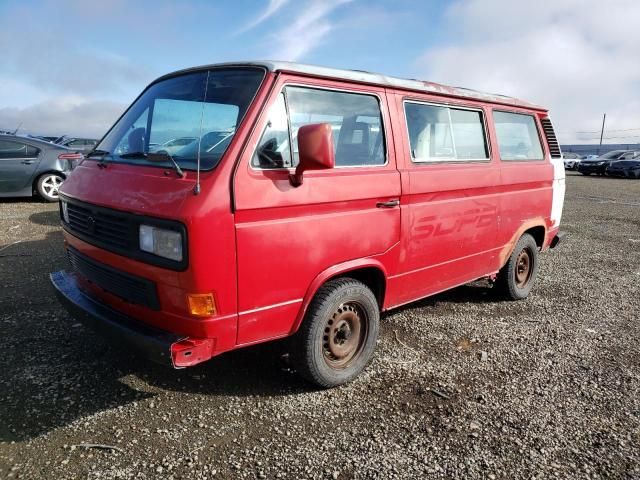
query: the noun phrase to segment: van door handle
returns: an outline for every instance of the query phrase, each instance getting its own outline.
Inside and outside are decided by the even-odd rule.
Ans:
[[[398,199],[394,199],[388,201],[376,203],[376,207],[379,208],[392,208],[400,205],[400,200]]]
[[[25,160],[20,163],[27,165],[30,165],[34,163],[34,160]]]

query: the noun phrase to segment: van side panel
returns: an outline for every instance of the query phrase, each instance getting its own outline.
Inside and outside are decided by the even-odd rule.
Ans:
[[[402,261],[399,273],[390,277],[388,286],[389,306],[402,304],[456,286],[497,271],[499,246],[497,235],[500,212],[500,166],[494,154],[490,161],[461,163],[444,162],[440,163],[412,163],[403,102],[405,95],[398,92],[395,103],[396,142],[400,146],[398,163],[403,180],[402,217]],[[453,102],[435,97],[410,95],[417,100],[441,104]],[[481,108],[481,104],[467,103],[463,106]]]
[[[536,227],[544,227],[546,233],[551,225],[551,210],[552,206],[554,169],[549,159],[548,148],[542,134],[542,130],[535,112],[527,110],[509,108],[515,113],[521,113],[535,116],[537,126],[543,149],[544,159],[537,161],[500,161],[500,186],[502,193],[500,200],[500,221],[498,235],[498,242],[501,247],[499,259],[500,267],[504,265],[521,235],[527,230]],[[494,150],[499,157],[499,149],[492,112],[489,112],[491,120],[490,126],[494,143]]]
[[[388,163],[383,166],[340,167],[329,170],[305,172],[302,186],[294,187],[289,183],[289,169],[261,170],[251,167],[250,161],[266,122],[266,111],[278,96],[282,82],[274,91],[239,163],[234,182],[236,235],[237,241],[239,312],[238,344],[246,344],[286,335],[291,332],[309,287],[320,274],[333,266],[357,259],[369,257],[384,258],[383,263],[392,263],[397,256],[400,234],[400,208],[377,208],[377,203],[400,198],[400,177],[395,165],[395,155],[383,89],[371,87],[354,87],[342,83],[293,77],[288,80],[293,83],[337,89],[351,88],[358,92],[374,93],[380,97],[387,140]]]

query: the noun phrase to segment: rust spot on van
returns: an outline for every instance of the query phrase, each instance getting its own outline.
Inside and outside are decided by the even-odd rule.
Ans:
[[[547,229],[545,221],[543,217],[535,217],[526,221],[525,221],[502,249],[499,255],[500,267],[504,266],[513,251],[515,245],[524,232],[535,227],[543,227],[545,230],[545,240],[547,233]]]

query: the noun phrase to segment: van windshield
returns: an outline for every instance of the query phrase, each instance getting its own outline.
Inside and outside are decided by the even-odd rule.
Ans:
[[[166,166],[171,164],[169,156],[184,169],[196,169],[199,150],[201,170],[213,169],[223,156],[254,97],[264,76],[262,69],[242,68],[228,68],[190,73],[166,79],[152,85],[144,92],[112,128],[90,157],[99,157],[111,162]]]

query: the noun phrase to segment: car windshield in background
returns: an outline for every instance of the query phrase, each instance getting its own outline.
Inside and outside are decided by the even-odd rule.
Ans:
[[[604,154],[599,157],[601,159],[614,159],[618,158],[621,154],[625,153],[625,150],[615,150]]]
[[[201,169],[206,170],[216,166],[224,154],[255,95],[264,76],[262,69],[240,68],[229,68],[198,72],[172,77],[154,84],[135,102],[96,148],[96,155],[110,162],[131,163],[145,165],[158,165],[158,155],[147,156],[148,152],[170,156],[184,169],[196,169],[199,149]],[[160,161],[163,166],[171,164],[168,158],[166,162]]]

